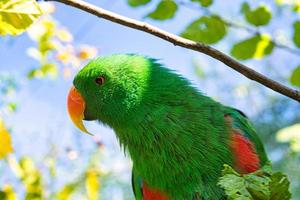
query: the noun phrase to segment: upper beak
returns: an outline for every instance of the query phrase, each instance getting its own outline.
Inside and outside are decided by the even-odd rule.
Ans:
[[[69,92],[68,96],[67,101],[68,112],[70,116],[73,123],[82,131],[88,134],[93,135],[88,132],[83,123],[85,107],[86,107],[86,103],[85,103],[84,99],[78,91],[73,85]]]

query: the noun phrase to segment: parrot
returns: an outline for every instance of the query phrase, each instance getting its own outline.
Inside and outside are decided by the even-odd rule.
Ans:
[[[73,123],[83,132],[89,133],[82,121],[97,121],[102,125],[107,126],[113,129],[121,146],[130,157],[132,162],[132,187],[136,200],[213,200],[226,199],[225,193],[218,183],[224,164],[231,166],[238,172],[242,174],[248,174],[259,169],[269,161],[262,142],[253,126],[245,114],[240,110],[224,105],[202,93],[188,80],[174,70],[168,68],[157,59],[137,54],[112,54],[93,59],[76,74],[71,88],[67,96],[67,109]]]

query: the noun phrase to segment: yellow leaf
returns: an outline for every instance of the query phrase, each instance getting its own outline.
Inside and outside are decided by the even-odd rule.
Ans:
[[[17,198],[16,199],[16,194],[13,189],[11,185],[5,184],[2,190],[2,191],[4,194],[4,199],[7,200],[16,200]]]
[[[23,177],[22,175],[21,180],[23,184],[25,187],[26,192],[26,196],[25,199],[28,200],[34,199],[35,200],[40,200],[44,199],[43,197],[44,191],[43,186],[41,173],[40,172],[35,165],[33,161],[28,157],[23,157],[19,162],[21,168],[23,172]]]
[[[57,199],[60,200],[67,200],[71,199],[72,194],[75,190],[78,184],[71,184],[73,183],[65,185],[61,191],[57,194]]]
[[[11,143],[11,139],[10,135],[5,127],[3,120],[0,117],[0,159],[6,156],[10,153],[14,151],[13,150]]]
[[[44,192],[42,178],[41,174],[37,167],[35,165],[33,161],[28,157],[22,157],[19,162],[18,162],[16,158],[12,156],[8,157],[8,161],[9,165],[13,172],[21,181],[25,188],[25,200],[41,200],[46,198],[43,198]]]
[[[70,63],[73,57],[74,51],[74,50],[73,46],[69,45],[66,46],[61,49],[57,51],[59,52],[56,55],[56,59],[64,64],[66,64]]]
[[[256,50],[253,57],[257,59],[260,59],[264,57],[265,56],[265,52],[269,45],[270,45],[271,41],[270,36],[269,36],[265,34],[263,34],[262,36],[261,34],[261,39],[257,44]]]
[[[99,174],[96,170],[92,169],[91,169],[87,171],[86,184],[87,195],[89,200],[98,200],[99,198],[98,193],[100,186],[99,178]]]
[[[56,34],[58,38],[58,39],[64,42],[71,42],[73,39],[73,37],[71,33],[65,29],[59,29],[61,30],[57,30]]]
[[[12,35],[16,35],[20,34],[26,30],[38,17],[42,15],[42,11],[41,10],[38,3],[37,4],[35,0],[1,0],[0,3],[0,35],[5,35],[9,34]]]
[[[53,35],[56,28],[56,23],[52,17],[50,16],[43,16],[39,21],[30,27],[27,31],[28,34],[31,39],[35,41],[39,41],[39,43],[43,42],[47,42]],[[45,40],[47,41],[44,41]]]
[[[287,127],[282,129],[278,131],[276,135],[276,139],[280,142],[289,142],[290,144],[291,149],[296,152],[300,152],[300,123]]]
[[[84,60],[94,58],[97,54],[97,49],[94,47],[86,45],[85,45],[81,47],[78,54],[79,59]]]

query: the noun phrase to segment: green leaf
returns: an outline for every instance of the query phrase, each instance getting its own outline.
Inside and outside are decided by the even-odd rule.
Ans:
[[[269,184],[271,194],[269,199],[274,200],[287,200],[291,199],[291,194],[289,191],[289,186],[290,184],[288,179],[287,176],[279,172],[275,172],[271,177],[271,181]]]
[[[251,24],[256,26],[260,26],[267,25],[270,21],[272,17],[272,13],[270,12],[269,8],[264,5],[262,5],[257,8],[253,10],[251,10],[248,4],[243,4],[242,9],[243,13],[244,12],[246,20]]]
[[[296,46],[300,48],[300,21],[296,21],[294,24],[294,31],[293,40]]]
[[[222,177],[220,177],[218,184],[220,186],[224,189],[227,199],[233,200],[237,199],[242,200],[271,200],[275,199],[277,200],[282,199],[287,200],[291,198],[291,195],[289,191],[289,182],[286,176],[279,172],[274,173],[271,168],[272,167],[268,164],[262,168],[252,173],[244,175],[237,173],[234,169],[227,165],[224,165],[224,168],[222,172]]]
[[[155,10],[146,16],[156,20],[165,20],[173,18],[178,8],[177,4],[172,0],[162,0],[157,6]]]
[[[190,0],[193,2],[197,2],[201,4],[201,6],[205,7],[209,7],[211,4],[212,6],[213,0]]]
[[[9,34],[12,35],[16,35],[20,34],[26,30],[42,13],[40,8],[38,4],[35,0],[1,0],[0,3],[0,35],[5,35]]]
[[[42,77],[43,76],[43,72],[42,74],[41,70],[37,69],[33,69],[31,70],[27,73],[27,77],[28,79],[32,79],[36,77]]]
[[[246,13],[250,11],[250,5],[246,2],[244,2],[241,7],[241,12],[245,14]]]
[[[290,78],[290,83],[293,85],[300,87],[300,65],[297,67],[296,67],[292,73],[291,77]]]
[[[220,17],[216,16],[204,16],[192,22],[181,34],[182,37],[206,44],[211,44],[215,43],[219,41],[225,36],[227,32],[227,28],[225,23]]]
[[[258,59],[260,59],[267,55],[271,54],[273,50],[274,46],[274,45],[269,36],[267,35],[258,35],[251,38],[245,40],[234,45],[232,49],[231,50],[231,55],[240,60],[244,60],[253,58]]]
[[[270,181],[268,177],[253,175],[251,176],[246,176],[244,177],[246,182],[246,188],[254,199],[270,200],[269,199],[270,193],[270,191],[268,187],[269,181]]]
[[[12,102],[11,102],[9,103],[8,103],[7,107],[10,112],[12,112],[16,111],[17,107],[17,104]]]
[[[236,199],[247,200],[251,200],[251,196],[249,192],[247,190],[245,186],[245,181],[241,175],[240,175],[229,166],[228,165],[224,165],[224,168],[222,172],[223,176],[219,179],[218,185],[224,188],[226,196],[227,194],[228,199]]]
[[[136,7],[144,5],[150,2],[152,0],[128,0],[128,4],[133,7]]]

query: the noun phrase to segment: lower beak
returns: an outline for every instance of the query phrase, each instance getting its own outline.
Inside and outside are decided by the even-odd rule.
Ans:
[[[85,107],[86,107],[86,103],[85,103],[84,99],[75,87],[73,86],[70,90],[68,95],[67,102],[68,112],[72,121],[76,126],[78,128],[82,131],[86,133],[91,135],[87,130],[84,125],[83,123]]]

